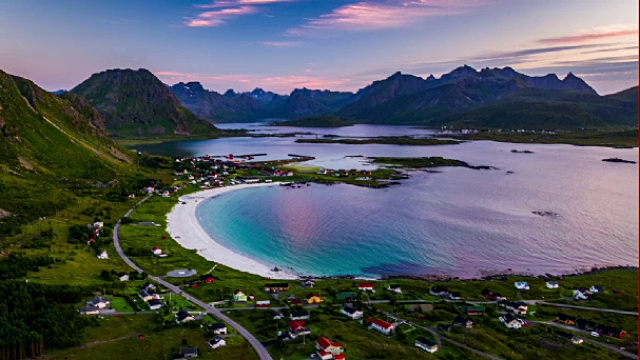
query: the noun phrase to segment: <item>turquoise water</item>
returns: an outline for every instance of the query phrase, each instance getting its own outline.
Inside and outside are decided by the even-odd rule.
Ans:
[[[228,193],[203,203],[197,212],[199,220],[214,239],[231,249],[272,267],[290,268],[298,274],[325,275],[445,274],[471,277],[493,272],[566,273],[601,265],[638,265],[638,165],[601,162],[603,158],[617,157],[638,161],[638,149],[619,149],[562,145],[514,144],[485,141],[468,142],[460,145],[426,146],[303,144],[295,143],[295,138],[229,138],[215,140],[180,142],[145,147],[147,151],[189,155],[268,153],[263,159],[287,158],[288,152],[316,156],[316,160],[306,163],[335,169],[372,167],[361,159],[345,155],[382,156],[441,156],[465,161],[473,165],[492,165],[500,170],[474,170],[458,168],[443,168],[441,173],[414,172],[411,179],[398,186],[380,190],[343,185],[328,186],[316,185],[295,189],[280,187],[251,189]],[[318,136],[333,134],[350,137],[411,134],[418,136],[428,135],[431,131],[406,127],[359,125],[340,129],[295,129],[314,132]],[[266,128],[261,124],[226,124],[227,127],[246,127],[271,132],[293,131],[288,128]],[[551,211],[560,217],[540,217],[531,211]],[[513,154],[511,149],[532,150],[534,154]]]
[[[567,273],[597,265],[618,265],[637,264],[638,208],[637,167],[611,167],[597,159],[584,158],[584,149],[572,148],[579,151],[539,157],[530,164],[518,161],[511,165],[515,173],[507,175],[505,170],[483,171],[448,167],[438,174],[413,173],[412,178],[401,185],[381,190],[344,185],[316,185],[293,189],[282,187],[249,189],[225,194],[203,203],[198,210],[198,218],[208,232],[223,245],[270,266],[286,267],[301,275],[346,275],[376,276],[392,274],[442,274],[470,277],[496,272],[545,273]],[[531,211],[554,211],[560,217],[540,217]]]

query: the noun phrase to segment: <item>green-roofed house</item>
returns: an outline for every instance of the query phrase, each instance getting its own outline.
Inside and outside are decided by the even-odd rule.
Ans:
[[[336,300],[347,300],[352,299],[350,300],[355,300],[357,296],[357,293],[355,292],[341,292],[336,295]]]
[[[486,311],[486,307],[484,306],[468,306],[467,305],[466,310],[467,315],[484,315]]]

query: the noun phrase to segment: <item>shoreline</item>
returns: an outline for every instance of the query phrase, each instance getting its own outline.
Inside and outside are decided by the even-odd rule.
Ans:
[[[279,182],[271,183],[243,184],[202,190],[186,195],[180,196],[177,203],[167,215],[167,231],[173,239],[184,248],[197,250],[197,254],[210,261],[222,264],[236,270],[276,280],[325,279],[348,279],[374,281],[378,281],[398,279],[416,279],[432,281],[467,280],[484,280],[507,276],[538,277],[551,274],[520,273],[496,270],[483,274],[462,277],[445,274],[390,274],[374,277],[359,275],[337,275],[315,276],[311,274],[298,275],[290,272],[285,269],[274,271],[267,265],[244,255],[235,252],[219,243],[209,234],[203,228],[196,215],[197,209],[204,201],[228,192],[252,188],[279,186]],[[589,274],[608,269],[639,269],[635,266],[627,265],[598,264],[590,268],[576,269],[560,274],[555,274],[551,276],[572,276]]]
[[[208,260],[224,265],[237,270],[273,279],[288,280],[294,280],[302,278],[284,270],[274,271],[268,266],[246,256],[237,253],[218,243],[211,235],[206,232],[198,220],[196,214],[197,207],[206,200],[228,192],[258,187],[279,186],[277,182],[271,183],[245,184],[202,190],[188,195],[184,195],[179,198],[177,203],[167,215],[167,231],[174,240],[184,248],[197,250],[197,254]]]

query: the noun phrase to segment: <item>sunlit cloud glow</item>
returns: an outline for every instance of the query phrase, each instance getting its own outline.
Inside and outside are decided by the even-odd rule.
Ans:
[[[321,15],[316,18],[308,19],[306,24],[286,30],[286,35],[299,36],[321,31],[368,31],[403,27],[413,24],[426,17],[433,16],[444,16],[461,14],[469,12],[478,7],[487,3],[489,1],[466,1],[424,0],[402,1],[393,0],[381,2],[362,1],[354,4],[345,5],[335,9],[330,13]]]
[[[581,43],[593,42],[599,40],[616,38],[633,36],[635,35],[637,40],[638,33],[638,29],[639,28],[627,25],[611,25],[613,26],[602,27],[594,29],[581,31],[581,33],[573,35],[549,38],[539,40],[540,43],[547,44],[558,44]]]
[[[299,46],[303,43],[302,42],[296,41],[261,41],[260,44],[273,47],[292,47]]]
[[[241,91],[248,91],[256,87],[260,87],[281,93],[289,93],[292,89],[305,87],[312,89],[329,89],[334,90],[343,88],[351,83],[351,79],[344,77],[335,77],[313,76],[306,72],[302,75],[266,76],[243,74],[231,74],[215,75],[184,73],[172,71],[158,71],[154,73],[165,83],[172,84],[179,82],[186,82],[197,81],[202,83],[206,88],[220,92],[224,89],[232,88]]]
[[[190,27],[208,27],[219,26],[223,24],[231,18],[243,15],[252,14],[256,12],[256,8],[249,6],[243,6],[235,8],[228,8],[200,13],[196,19],[187,19],[186,25]]]

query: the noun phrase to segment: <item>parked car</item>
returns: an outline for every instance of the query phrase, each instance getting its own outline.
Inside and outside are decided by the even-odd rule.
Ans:
[[[594,331],[593,331],[589,334],[594,337],[599,337],[600,335],[598,332]]]

